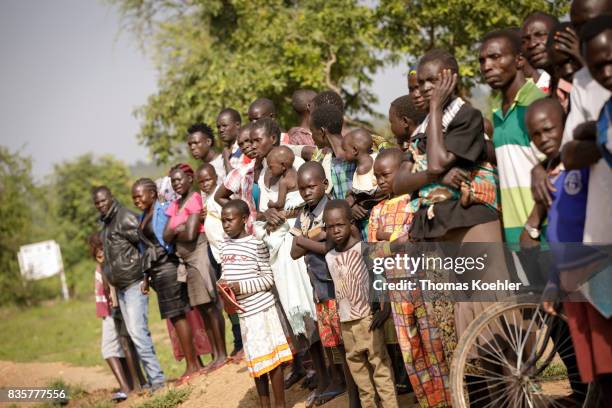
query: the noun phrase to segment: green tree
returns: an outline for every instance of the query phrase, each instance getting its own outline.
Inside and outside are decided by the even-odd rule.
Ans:
[[[532,0],[516,1],[494,0],[382,0],[365,2],[357,0],[106,0],[119,8],[127,28],[136,32],[146,50],[152,50],[159,70],[158,90],[137,113],[142,122],[139,138],[160,163],[178,156],[183,149],[187,126],[199,120],[212,124],[219,110],[230,105],[245,114],[248,104],[258,97],[267,97],[273,100],[279,110],[279,122],[287,128],[295,121],[288,101],[292,93],[297,88],[334,89],[341,93],[347,103],[349,119],[358,119],[363,113],[376,117],[370,106],[377,100],[369,89],[373,74],[387,62],[415,64],[419,57],[432,48],[444,48],[454,53],[459,61],[464,89],[472,87],[479,79],[477,51],[479,40],[492,29],[519,25],[528,13],[539,10],[561,15],[567,12],[569,0]],[[405,89],[405,79],[393,78],[399,89]]]
[[[89,292],[93,281],[91,269],[93,265],[89,258],[87,240],[90,235],[101,228],[98,223],[99,215],[93,204],[91,192],[93,187],[105,185],[111,190],[115,198],[124,205],[131,207],[131,179],[129,171],[126,165],[110,156],[94,157],[90,154],[87,154],[55,166],[52,186],[48,193],[53,195],[54,201],[50,204],[50,208],[56,216],[58,233],[56,239],[61,247],[67,277],[71,292]],[[83,273],[88,274],[84,278]]]
[[[160,2],[153,0],[109,0],[119,6],[127,25],[136,31],[148,46],[152,40],[160,73],[158,90],[138,112],[142,125],[139,138],[162,163],[179,154],[178,149],[183,147],[187,127],[198,120],[212,124],[221,108],[232,106],[244,114],[250,103],[258,97],[267,97],[273,100],[279,110],[279,122],[287,128],[295,121],[289,102],[291,94],[298,88],[335,89],[343,94],[350,114],[371,113],[370,105],[376,98],[368,90],[372,75],[384,62],[377,53],[375,44],[377,28],[374,10],[357,0],[196,0],[192,1],[170,0]]]
[[[564,15],[568,10],[570,0],[525,0],[519,1],[497,0],[381,0],[376,8],[376,17],[381,27],[379,44],[381,48],[389,50],[396,61],[404,59],[410,65],[414,65],[423,54],[429,50],[436,48],[446,49],[454,54],[459,63],[464,89],[468,89],[480,80],[478,60],[478,49],[480,41],[486,33],[495,29],[520,26],[525,16],[535,11],[543,11],[559,16]]]
[[[21,277],[17,260],[17,254],[20,246],[29,242],[32,223],[32,215],[30,204],[33,197],[34,184],[31,173],[31,159],[22,155],[18,152],[11,152],[5,146],[0,146],[0,221],[0,271],[0,304],[15,302],[24,303],[27,298],[27,292]]]

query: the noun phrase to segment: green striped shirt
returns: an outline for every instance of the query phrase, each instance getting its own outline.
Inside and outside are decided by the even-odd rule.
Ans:
[[[500,105],[493,110],[493,117],[494,135],[493,140],[499,173],[501,201],[505,240],[510,244],[517,244],[522,230],[529,215],[534,205],[534,201],[531,192],[531,169],[543,159],[542,155],[530,142],[525,122],[525,115],[528,107],[533,101],[547,96],[529,79],[518,92],[512,105],[504,116]]]

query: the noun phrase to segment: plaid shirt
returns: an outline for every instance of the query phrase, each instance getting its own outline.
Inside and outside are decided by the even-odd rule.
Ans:
[[[249,220],[247,226],[247,232],[252,233],[253,223],[256,218],[257,212],[253,196],[254,172],[254,167],[255,161],[251,161],[250,163],[238,168],[232,170],[226,177],[223,183],[225,188],[231,191],[235,194],[239,196],[242,200],[246,202],[250,210]]]
[[[378,204],[372,209],[369,220],[368,239],[369,242],[378,242],[376,237],[378,229],[384,232],[392,233],[391,241],[403,235],[408,234],[414,213],[418,208],[414,208],[411,204],[410,195],[406,194],[397,197],[391,198],[383,201]]]

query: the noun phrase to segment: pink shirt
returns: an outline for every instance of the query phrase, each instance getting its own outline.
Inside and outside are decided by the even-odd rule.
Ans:
[[[194,192],[185,202],[182,208],[179,207],[179,199],[172,202],[166,211],[166,215],[170,216],[169,224],[170,222],[170,228],[175,229],[177,226],[186,222],[190,215],[195,214],[200,214],[203,207],[202,200],[200,193]],[[204,232],[204,225],[200,222],[199,231],[200,233]]]
[[[107,298],[105,293],[102,275],[102,270],[100,265],[96,265],[95,276],[95,289],[96,311],[96,316],[102,318],[110,316],[110,309],[109,302]]]

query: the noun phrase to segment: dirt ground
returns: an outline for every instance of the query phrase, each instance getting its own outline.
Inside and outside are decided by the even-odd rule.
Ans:
[[[70,407],[78,407],[89,406],[96,402],[109,400],[111,394],[116,387],[116,382],[110,371],[104,367],[79,367],[61,363],[19,363],[0,361],[0,388],[45,386],[52,380],[60,378],[70,385],[78,385],[89,393],[80,401],[71,401]],[[183,387],[191,387],[192,391],[188,400],[182,404],[180,408],[226,408],[230,407],[255,408],[259,406],[253,380],[249,376],[245,364],[230,364],[209,375],[197,377]],[[298,383],[286,392],[286,407],[302,408],[309,391],[301,389]],[[560,396],[569,394],[570,391],[566,380],[547,383],[544,387],[547,392]],[[119,408],[128,408],[144,402],[147,397],[143,395],[133,395],[126,401],[118,405]],[[327,408],[343,408],[349,405],[345,394],[323,406]],[[414,395],[400,396],[400,406],[409,408],[416,407]],[[5,407],[10,404],[0,403],[0,407]],[[171,384],[167,387],[175,387]]]
[[[44,386],[54,379],[61,378],[67,383],[73,385],[78,385],[91,394],[82,401],[71,401],[70,406],[77,407],[91,404],[95,400],[108,400],[116,385],[115,379],[107,368],[99,367],[79,367],[61,363],[17,363],[5,361],[0,361],[0,388],[15,387],[29,387]],[[192,380],[186,387],[193,387],[189,400],[182,404],[180,408],[226,408],[231,407],[254,408],[259,406],[254,383],[250,377],[244,364],[230,364],[207,376],[201,376]],[[286,392],[287,407],[297,408],[306,407],[304,402],[310,391],[301,389],[298,383]],[[346,394],[324,405],[327,408],[343,408],[348,405]],[[144,402],[147,396],[133,396],[117,407],[127,408]],[[401,407],[414,407],[412,394],[408,397],[404,396],[400,399]],[[9,405],[0,403],[0,407]]]

